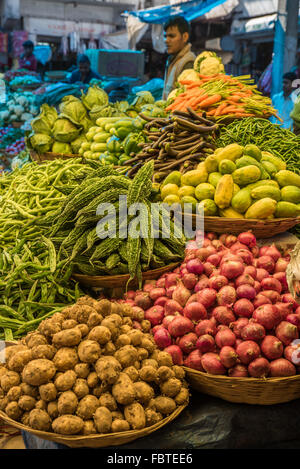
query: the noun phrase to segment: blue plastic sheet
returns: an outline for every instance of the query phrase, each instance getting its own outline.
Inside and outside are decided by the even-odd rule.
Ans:
[[[166,22],[171,16],[183,16],[187,21],[191,21],[199,17],[204,15],[210,11],[214,8],[224,3],[227,0],[195,0],[171,5],[166,5],[158,7],[145,9],[145,10],[134,11],[126,12],[138,18],[142,22],[154,24],[162,24]]]

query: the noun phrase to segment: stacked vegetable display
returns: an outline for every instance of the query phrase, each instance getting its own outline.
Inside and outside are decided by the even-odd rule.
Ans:
[[[106,300],[97,301],[88,297],[81,297],[77,303],[65,308],[40,324],[37,331],[27,335],[19,345],[15,345],[6,349],[6,364],[0,368],[0,410],[13,420],[37,430],[67,435],[87,435],[108,434],[150,427],[174,412],[178,406],[186,405],[190,399],[184,371],[181,367],[174,365],[169,354],[158,350],[149,331],[151,324],[146,319],[141,322],[143,330],[133,329],[133,323],[135,316],[134,310],[126,305],[119,305]]]
[[[154,338],[160,349],[167,351],[172,355],[174,363],[212,374],[246,377],[269,377],[291,376],[299,371],[299,352],[298,343],[293,341],[299,338],[300,318],[300,307],[289,293],[285,273],[289,260],[289,254],[280,252],[274,245],[259,248],[252,233],[244,232],[237,237],[230,235],[221,235],[219,239],[212,233],[207,234],[200,249],[195,241],[189,245],[183,264],[171,273],[165,274],[155,282],[145,285],[142,291],[128,292],[126,301],[134,307],[135,311],[145,310],[145,318],[151,322]]]
[[[20,122],[22,123],[31,121],[39,113],[39,109],[34,105],[35,97],[29,92],[24,92],[20,93],[12,93],[8,95],[8,99],[6,103],[1,106],[0,117],[0,126],[6,126],[14,122]]]

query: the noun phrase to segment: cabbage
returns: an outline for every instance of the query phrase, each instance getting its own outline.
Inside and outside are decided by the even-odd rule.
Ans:
[[[21,116],[23,114],[24,110],[23,106],[19,105],[15,105],[17,106],[14,106],[13,112],[18,116]]]
[[[89,113],[90,118],[95,124],[96,120],[100,117],[103,117],[102,112],[102,111],[105,107],[106,106],[96,105],[95,106],[94,105]]]
[[[52,138],[48,135],[46,135],[41,133],[37,133],[30,137],[30,143],[33,149],[35,149],[37,152],[42,153],[49,152],[51,148],[52,142]]]
[[[108,104],[109,100],[107,93],[102,89],[95,85],[90,87],[89,86],[88,92],[84,95],[82,91],[82,101],[86,108],[90,111],[95,105],[104,106]]]
[[[24,112],[21,116],[21,121],[23,121],[23,122],[32,120],[33,118],[32,114],[27,112]]]
[[[64,154],[72,154],[71,145],[67,143],[58,142],[54,142],[52,146],[52,151],[53,153]]]
[[[132,103],[132,107],[133,106],[138,110],[140,110],[143,105],[148,104],[154,104],[155,100],[151,93],[148,91],[141,91],[136,93],[136,97]]]
[[[69,119],[63,117],[59,117],[56,121],[53,127],[53,135],[55,139],[56,140],[60,142],[66,143],[70,143],[71,142],[77,138],[80,132],[80,128],[79,130]]]
[[[80,99],[70,96],[71,99],[67,100],[66,100],[60,104],[59,108],[61,113],[60,117],[66,117],[73,122],[73,123],[77,125],[81,125],[81,121],[85,118],[87,117],[87,113],[86,109],[80,100]]]
[[[79,154],[80,146],[81,148],[82,143],[87,142],[87,140],[84,134],[82,134],[71,143],[72,153],[75,154]]]
[[[31,121],[31,126],[34,132],[37,133],[41,133],[49,135],[51,135],[52,131],[52,128],[58,116],[56,110],[48,105],[49,104],[44,103],[41,107],[41,112],[36,118]]]

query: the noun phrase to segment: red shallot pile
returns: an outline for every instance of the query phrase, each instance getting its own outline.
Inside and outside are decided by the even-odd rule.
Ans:
[[[289,292],[285,273],[290,257],[280,252],[274,244],[258,248],[254,234],[246,231],[237,236],[223,234],[219,238],[213,233],[206,233],[201,248],[197,243],[197,239],[187,248],[184,262],[172,272],[163,275],[157,280],[146,282],[142,290],[127,292],[125,302],[129,303],[135,311],[151,323],[151,330],[157,345],[160,349],[170,353],[174,363],[215,375],[227,375],[233,377],[253,377],[257,378],[290,376],[300,373],[300,346],[298,342],[300,326],[300,307]],[[135,320],[135,327],[142,327]]]

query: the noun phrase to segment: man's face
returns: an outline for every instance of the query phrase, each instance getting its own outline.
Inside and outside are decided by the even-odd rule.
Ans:
[[[288,79],[284,78],[286,79],[283,79],[283,91],[285,95],[287,95],[291,94],[293,90],[292,85],[292,81]]]
[[[187,32],[181,34],[177,26],[170,26],[164,33],[164,38],[167,49],[168,54],[174,55],[181,51],[184,47],[188,41],[189,36]]]
[[[87,62],[81,62],[83,63],[79,63],[79,69],[80,73],[85,75],[89,73],[90,69],[90,64]]]
[[[31,47],[25,47],[24,50],[25,56],[27,57],[31,56],[33,52],[33,48]]]

